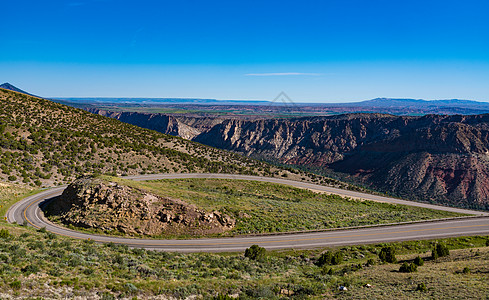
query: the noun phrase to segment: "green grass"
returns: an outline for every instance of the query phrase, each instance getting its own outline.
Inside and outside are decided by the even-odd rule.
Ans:
[[[415,207],[377,202],[356,200],[335,195],[329,195],[284,185],[253,181],[214,179],[179,179],[148,181],[133,181],[104,176],[105,179],[114,181],[166,197],[181,199],[208,211],[219,211],[236,218],[237,224],[234,230],[229,234],[241,234],[279,232],[310,230],[356,226],[453,217],[461,216],[461,214]]]
[[[103,297],[109,300],[118,297],[146,299],[154,297],[171,296],[180,299],[193,295],[199,295],[206,299],[221,295],[233,295],[244,299],[267,298],[322,299],[327,298],[350,299],[429,299],[478,298],[489,293],[487,275],[489,268],[489,236],[462,237],[438,240],[429,240],[346,247],[330,249],[267,251],[264,258],[256,260],[245,258],[243,253],[206,253],[184,254],[131,249],[123,245],[109,244],[97,244],[90,241],[74,240],[31,228],[0,222],[0,230],[9,232],[9,237],[0,239],[0,297],[87,298]],[[315,263],[324,250],[343,253],[344,261],[339,265],[318,267]],[[380,264],[378,254],[381,248],[387,246],[395,246],[398,260],[398,264]],[[425,264],[419,267],[416,273],[405,274],[397,271],[404,261],[410,262],[419,255],[425,259]],[[450,256],[433,261],[428,257],[435,243],[445,243],[450,250]],[[27,196],[31,191],[14,186],[0,194],[2,204],[15,196]],[[414,290],[419,283],[425,283],[428,291],[422,292]],[[348,292],[338,292],[338,285],[348,286]],[[366,283],[371,284],[371,288],[364,288]],[[466,267],[470,272],[462,272]]]
[[[344,262],[339,265],[318,267],[315,263],[322,250],[295,250],[267,252],[264,258],[257,260],[250,260],[241,253],[209,254],[205,253],[185,254],[148,251],[112,244],[98,244],[88,241],[72,240],[24,227],[0,224],[0,229],[8,229],[12,237],[0,239],[0,289],[4,295],[55,297],[82,297],[92,298],[97,295],[146,298],[162,295],[184,298],[193,295],[201,295],[206,299],[219,295],[238,295],[243,299],[286,297],[285,293],[291,294],[291,298],[323,299],[328,297],[341,298],[375,298],[379,299],[424,298],[458,298],[487,294],[489,290],[485,275],[489,270],[489,248],[483,246],[489,237],[474,237],[442,240],[452,249],[450,257],[435,262],[426,258],[424,266],[418,267],[418,273],[406,274],[397,272],[401,262],[411,260],[418,255],[425,257],[435,241],[409,242],[388,244],[398,248],[398,264],[379,264],[377,253],[385,244],[337,248],[330,251],[343,253]],[[428,286],[428,292],[415,292],[415,285],[422,282]],[[338,292],[338,285],[345,285],[350,289],[346,292]],[[461,274],[465,266],[470,269],[472,273]],[[362,287],[368,283],[372,285],[370,289]],[[471,250],[453,250],[467,247]],[[374,261],[374,265],[369,265],[368,260]]]
[[[4,217],[11,206],[18,201],[24,198],[36,194],[41,190],[24,186],[12,184],[2,183],[0,181],[0,221],[4,221]]]

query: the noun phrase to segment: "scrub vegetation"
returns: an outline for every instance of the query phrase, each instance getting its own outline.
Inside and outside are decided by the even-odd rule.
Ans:
[[[232,296],[244,299],[266,298],[317,299],[331,298],[346,299],[412,299],[478,298],[489,293],[487,274],[489,270],[489,237],[467,237],[428,241],[420,241],[310,250],[267,251],[258,245],[240,253],[203,253],[187,254],[160,252],[129,248],[123,245],[109,244],[99,244],[86,240],[76,240],[55,235],[43,229],[37,230],[30,227],[14,225],[0,221],[0,298],[20,297],[29,298],[33,296],[45,298],[73,298],[114,299],[118,298],[163,299],[170,297],[181,299],[192,296],[208,299],[228,299]],[[23,198],[30,194],[32,190],[4,183],[0,190],[0,203],[8,203],[15,197]],[[399,271],[403,263],[416,265],[416,272],[404,273]],[[381,262],[394,254],[396,263]],[[171,181],[180,184],[192,184],[185,180]],[[439,253],[448,256],[434,258],[432,253]],[[250,182],[230,182],[246,186]],[[297,196],[308,191],[296,190]]]
[[[332,249],[289,251],[267,251],[254,247],[243,253],[206,253],[184,254],[131,249],[124,245],[102,244],[59,237],[44,230],[37,230],[0,223],[0,298],[9,295],[29,298],[34,290],[37,297],[52,298],[71,298],[76,297],[100,299],[133,298],[146,299],[172,297],[181,299],[191,296],[221,299],[231,296],[246,299],[264,298],[319,299],[329,298],[348,299],[374,298],[379,299],[429,299],[478,298],[489,293],[487,274],[489,270],[489,247],[485,247],[489,237],[467,237],[440,240],[344,247]],[[397,251],[397,263],[382,263],[377,255],[384,246],[395,247]],[[430,257],[432,248],[441,241],[451,249],[449,256],[434,260]],[[403,265],[414,266],[415,272],[407,273],[400,269]],[[421,267],[413,264],[418,256],[425,260]],[[334,253],[331,261],[324,259],[323,253]],[[341,285],[347,289],[340,290]]]
[[[107,181],[129,186],[161,196],[179,199],[196,206],[207,211],[218,211],[236,219],[236,228],[224,234],[251,234],[322,229],[412,221],[463,216],[457,213],[371,201],[359,200],[316,192],[309,190],[278,184],[254,181],[218,179],[170,179],[147,181],[135,181],[112,177],[102,176]]]
[[[44,99],[6,90],[0,88],[0,180],[7,182],[25,183],[34,186],[46,186],[57,184],[68,183],[82,174],[111,174],[130,175],[150,173],[179,173],[190,172],[229,173],[268,176],[294,176],[307,179],[309,175],[296,171],[292,172],[279,169],[268,164],[247,158],[243,156],[214,148],[172,136],[141,128]]]

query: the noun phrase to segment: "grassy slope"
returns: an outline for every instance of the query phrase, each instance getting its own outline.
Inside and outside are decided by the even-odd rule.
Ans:
[[[7,212],[8,208],[18,201],[26,197],[34,194],[40,191],[39,190],[27,186],[21,185],[12,184],[4,183],[0,182],[0,216],[2,221]]]
[[[243,299],[261,297],[270,298],[285,297],[286,290],[294,292],[291,297],[319,299],[330,297],[345,299],[351,298],[406,299],[478,298],[489,293],[489,286],[486,275],[489,271],[489,247],[483,247],[489,242],[489,237],[467,237],[441,240],[452,249],[450,257],[433,261],[427,260],[424,266],[418,268],[418,272],[409,274],[398,273],[399,264],[379,264],[376,253],[387,244],[345,247],[332,251],[341,251],[346,258],[342,265],[319,267],[314,264],[322,250],[268,252],[265,260],[251,261],[239,253],[225,254],[179,254],[139,250],[111,244],[101,245],[86,241],[74,240],[37,231],[31,228],[12,225],[1,221],[0,230],[9,230],[10,238],[0,238],[0,299],[9,296],[71,298],[76,296],[85,297],[104,296],[107,300],[117,296],[149,298],[165,295],[180,297],[199,294],[207,298],[219,294],[240,295]],[[420,241],[388,244],[397,247],[398,260],[411,260],[419,254],[425,258],[435,241]],[[0,199],[3,203],[15,195],[26,196],[30,191],[12,187],[1,194]],[[415,291],[416,285],[422,282],[428,286],[428,292]],[[348,292],[338,292],[338,285],[348,285]],[[467,266],[472,272],[466,275],[460,272]],[[367,266],[368,259],[374,259],[375,265]],[[372,288],[363,288],[366,283],[372,284]]]
[[[269,176],[284,174],[295,176],[288,171],[281,171],[269,165],[231,153],[131,125],[42,99],[0,89],[0,180],[27,183],[33,185],[49,185],[69,182],[77,176],[84,173],[106,173],[131,174],[177,172],[210,172],[254,174]]]
[[[461,214],[407,206],[368,201],[355,200],[334,195],[322,194],[307,190],[291,187],[284,185],[242,180],[204,179],[181,179],[146,181],[133,181],[114,177],[102,176],[104,180],[116,182],[166,197],[179,199],[210,212],[216,210],[236,218],[237,222],[236,228],[224,235],[312,230],[344,227],[431,219],[462,216]],[[57,221],[52,216],[50,220]]]

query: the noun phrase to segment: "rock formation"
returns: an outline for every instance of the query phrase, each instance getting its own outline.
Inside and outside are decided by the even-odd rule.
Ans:
[[[481,208],[489,208],[489,115],[459,116],[428,115],[421,117],[404,117],[376,114],[352,114],[339,116],[290,119],[276,119],[249,121],[235,120],[227,120],[198,136],[194,140],[219,148],[289,164],[326,169],[345,174],[351,178],[377,189],[395,194],[407,198],[466,207]]]
[[[52,202],[47,209],[48,216],[57,216],[62,223],[90,229],[97,229],[112,233],[117,232],[130,235],[179,235],[183,234],[194,235],[201,235],[221,233],[233,229],[235,225],[235,220],[229,216],[216,211],[207,212],[198,208],[194,205],[188,204],[178,199],[165,198],[140,189],[97,178],[81,178],[70,184],[60,197]]]

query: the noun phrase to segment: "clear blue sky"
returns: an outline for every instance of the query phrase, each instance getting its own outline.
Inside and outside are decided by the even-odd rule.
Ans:
[[[330,102],[364,100],[379,97],[438,99],[456,98],[489,101],[489,0],[399,1],[394,0],[280,1],[254,0],[198,1],[127,1],[105,0],[29,1],[2,1],[0,21],[0,82],[9,82],[32,93],[48,97],[69,97],[188,97],[230,99],[272,99],[283,90],[296,102]]]

